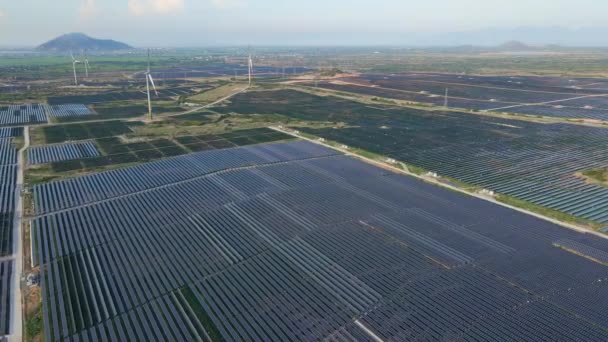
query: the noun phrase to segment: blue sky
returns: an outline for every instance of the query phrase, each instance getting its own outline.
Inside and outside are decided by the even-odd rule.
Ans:
[[[572,29],[606,27],[605,16],[608,11],[608,1],[592,0],[414,0],[223,0],[0,0],[0,45],[35,45],[66,32],[83,32],[97,37],[118,39],[137,46],[191,46],[261,44],[265,45],[366,44],[424,44],[425,39],[450,42],[451,32],[481,31],[490,29],[507,30],[519,28],[563,28]],[[454,44],[466,43],[467,37],[454,38]],[[525,38],[527,33],[520,31],[520,36],[512,38]],[[603,44],[603,36],[596,39]],[[585,37],[592,41],[597,37]]]

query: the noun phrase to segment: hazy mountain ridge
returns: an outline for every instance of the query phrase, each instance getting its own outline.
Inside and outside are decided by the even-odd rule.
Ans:
[[[110,51],[129,50],[134,48],[127,44],[109,39],[99,39],[93,38],[82,33],[69,33],[71,34],[66,34],[51,40],[35,48],[40,51],[52,51],[56,52],[84,50],[95,51]]]

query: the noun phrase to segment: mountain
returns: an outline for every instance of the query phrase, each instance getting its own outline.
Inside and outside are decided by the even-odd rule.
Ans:
[[[505,42],[525,42],[528,47],[546,47],[550,44],[566,47],[586,48],[593,47],[608,47],[608,26],[606,27],[566,28],[560,27],[529,27],[507,28],[491,28],[468,31],[412,34],[407,36],[408,40],[403,43],[416,46],[450,46],[469,45],[491,47],[495,47]]]
[[[508,51],[525,51],[534,49],[534,47],[528,45],[520,41],[509,41],[505,43],[499,46],[498,45],[498,49]]]
[[[127,44],[112,40],[96,39],[88,36],[82,33],[71,33],[60,36],[37,47],[37,50],[41,51],[60,52],[84,50],[95,51],[109,51],[128,50],[133,48]]]

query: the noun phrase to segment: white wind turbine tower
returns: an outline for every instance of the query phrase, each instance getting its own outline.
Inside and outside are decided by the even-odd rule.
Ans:
[[[88,56],[86,50],[84,52],[84,59],[85,73],[87,80],[89,76],[89,71],[90,65],[88,60]]]
[[[249,53],[248,64],[248,68],[249,86],[253,85],[252,84],[253,66],[253,63],[251,53]]]
[[[152,121],[152,107],[150,91],[150,84],[151,84],[157,97],[158,93],[156,89],[150,69],[150,51],[148,48],[148,66],[147,70],[145,74],[146,82],[147,93],[148,105],[148,112],[149,120]]]
[[[70,52],[71,57],[72,59],[73,69],[74,79],[75,85],[79,85],[78,84],[76,69],[76,64],[81,63],[79,60],[75,59],[75,58],[72,52]]]

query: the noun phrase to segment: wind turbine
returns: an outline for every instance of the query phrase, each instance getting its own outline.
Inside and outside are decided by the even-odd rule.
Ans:
[[[249,53],[248,64],[248,68],[249,86],[253,85],[252,84],[252,80],[253,68],[253,63],[252,59],[251,52]]]
[[[150,91],[150,84],[151,84],[157,97],[158,93],[155,86],[152,75],[151,76],[150,63],[150,49],[148,49],[148,66],[147,70],[145,74],[146,82],[147,93],[148,105],[148,110],[149,120],[152,121],[152,107]]]
[[[84,59],[85,73],[87,80],[89,76],[89,71],[90,65],[88,60],[88,56],[86,50],[84,52]]]
[[[76,69],[76,64],[81,63],[79,60],[75,59],[75,58],[72,52],[70,52],[71,57],[72,59],[73,69],[74,79],[75,85],[79,85],[78,84]]]

